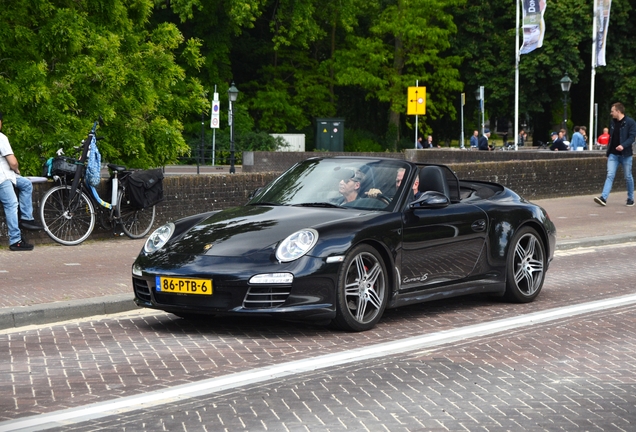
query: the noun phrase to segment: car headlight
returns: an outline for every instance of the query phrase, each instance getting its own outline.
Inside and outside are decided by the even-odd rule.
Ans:
[[[303,229],[292,234],[281,242],[276,251],[276,258],[281,262],[289,262],[298,259],[307,253],[316,243],[318,239],[318,232],[313,229]]]
[[[153,232],[149,237],[146,242],[144,246],[144,251],[147,253],[152,253],[158,250],[164,246],[171,237],[174,232],[175,228],[174,224],[170,222],[160,227]]]

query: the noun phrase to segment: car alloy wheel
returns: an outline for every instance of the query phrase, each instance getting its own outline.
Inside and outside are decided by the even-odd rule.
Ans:
[[[546,255],[544,246],[540,238],[535,230],[529,227],[521,228],[515,236],[508,252],[507,267],[506,299],[517,302],[529,302],[535,299],[541,290],[545,276],[545,269]]]
[[[387,274],[383,260],[375,249],[367,245],[360,245],[353,249],[347,256],[342,266],[339,274],[337,292],[337,313],[334,323],[339,328],[350,331],[363,331],[373,328],[380,319],[385,309],[388,297],[388,291]]]

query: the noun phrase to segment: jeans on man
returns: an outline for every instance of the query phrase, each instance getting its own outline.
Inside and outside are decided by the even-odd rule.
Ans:
[[[10,180],[6,180],[0,184],[0,201],[3,206],[5,214],[9,238],[9,244],[11,245],[21,240],[21,234],[18,221],[18,201],[20,204],[20,215],[22,220],[33,220],[32,192],[33,188],[31,181],[18,175],[16,182],[15,186],[18,190],[19,196],[19,201],[14,188],[14,184]]]
[[[18,223],[18,200],[15,193],[13,184],[10,180],[6,180],[0,184],[0,202],[2,203],[4,210],[8,229],[9,243],[11,245],[21,240],[21,234]]]
[[[18,197],[20,212],[20,219],[24,221],[31,221],[34,219],[33,214],[32,193],[33,189],[33,185],[31,181],[23,177],[19,176],[16,179],[16,185],[19,194]]]
[[[633,156],[626,156],[611,154],[608,156],[607,167],[607,176],[602,193],[602,198],[607,200],[611,191],[617,169],[619,164],[621,165],[624,173],[627,188],[628,200],[634,200],[634,182],[632,174],[632,162]]]

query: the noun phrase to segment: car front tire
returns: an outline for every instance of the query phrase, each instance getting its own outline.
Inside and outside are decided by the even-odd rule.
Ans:
[[[369,330],[375,326],[382,316],[387,304],[389,289],[386,268],[382,258],[376,250],[368,245],[359,245],[347,254],[338,276],[336,317],[333,324],[340,329],[357,332]]]

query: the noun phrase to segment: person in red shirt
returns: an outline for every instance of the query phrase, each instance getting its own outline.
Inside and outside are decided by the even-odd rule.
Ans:
[[[606,146],[608,145],[610,137],[608,128],[604,128],[603,130],[603,134],[598,137],[597,142],[599,145]]]

